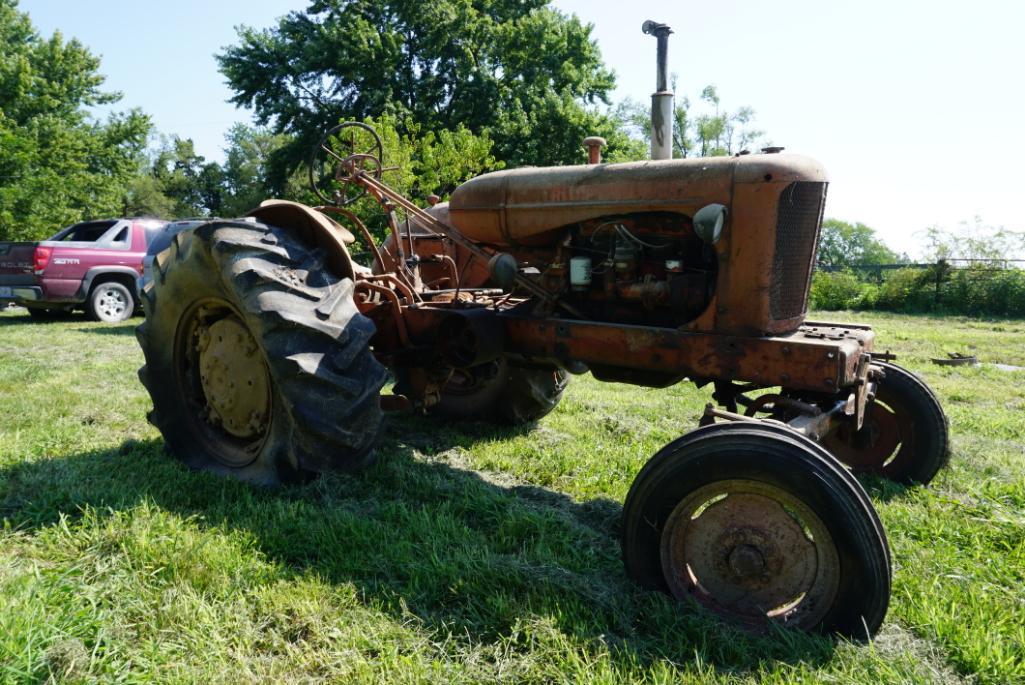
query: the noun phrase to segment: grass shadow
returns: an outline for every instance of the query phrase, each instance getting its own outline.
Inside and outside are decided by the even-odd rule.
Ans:
[[[881,476],[869,475],[859,475],[858,480],[873,502],[888,502],[907,498],[913,495],[914,491],[927,486],[919,485],[905,485],[885,478]]]
[[[87,327],[77,328],[76,331],[81,333],[96,334],[110,336],[134,336],[136,328],[142,320],[129,319],[127,321],[115,324],[98,325],[94,327]]]
[[[57,310],[51,311],[41,317],[35,317],[29,314],[28,311],[22,308],[10,308],[12,309],[0,310],[0,327],[6,326],[27,325],[44,325],[52,323],[65,322],[70,321],[75,319],[84,320],[84,316],[80,313],[67,311]]]
[[[829,659],[837,644],[829,638],[783,631],[758,636],[730,629],[696,608],[681,606],[661,594],[642,591],[625,576],[617,540],[621,504],[607,500],[577,502],[563,494],[460,468],[457,449],[516,433],[475,423],[441,433],[426,431],[426,419],[400,419],[403,437],[384,440],[377,464],[358,476],[331,474],[306,485],[264,490],[202,473],[191,473],[163,453],[161,441],[125,442],[119,448],[19,463],[0,469],[0,515],[13,529],[32,531],[56,524],[63,516],[75,519],[85,507],[111,514],[148,503],[196,521],[196,525],[244,531],[255,540],[259,550],[288,574],[299,576],[312,572],[334,584],[353,583],[367,604],[401,621],[412,611],[430,630],[458,639],[483,641],[511,635],[525,622],[540,618],[552,622],[587,654],[608,653],[624,669],[665,659],[678,663],[700,661],[728,673],[752,672],[767,660],[821,664]]]

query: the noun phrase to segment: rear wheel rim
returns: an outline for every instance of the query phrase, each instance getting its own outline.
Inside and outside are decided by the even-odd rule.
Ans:
[[[181,318],[176,338],[174,360],[176,381],[183,404],[187,407],[190,427],[205,449],[216,461],[230,468],[240,468],[253,464],[269,436],[272,411],[271,377],[261,349],[236,309],[223,300],[207,299],[192,306]]]
[[[97,309],[103,318],[110,320],[118,320],[126,318],[126,313],[129,307],[128,299],[122,290],[114,288],[104,287],[98,292],[97,303]]]
[[[798,496],[780,487],[755,480],[735,479],[713,482],[690,493],[677,504],[663,527],[660,552],[663,572],[671,593],[679,599],[692,598],[707,608],[739,624],[757,627],[772,622],[807,630],[820,624],[834,603],[840,584],[841,573],[838,550],[824,522]]]

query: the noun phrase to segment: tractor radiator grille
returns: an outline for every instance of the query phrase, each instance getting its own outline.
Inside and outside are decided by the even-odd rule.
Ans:
[[[770,286],[770,315],[773,320],[785,320],[800,316],[804,313],[809,289],[812,265],[817,247],[819,229],[823,212],[827,184],[820,182],[794,182],[787,186],[781,194],[778,207],[772,280]]]

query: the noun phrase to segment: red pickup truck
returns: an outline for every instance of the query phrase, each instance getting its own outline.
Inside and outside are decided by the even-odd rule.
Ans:
[[[56,310],[69,310],[83,308],[92,319],[109,322],[123,321],[132,315],[138,304],[136,285],[150,241],[167,223],[150,219],[110,219],[80,223],[64,229],[48,240],[39,242],[0,242],[0,307],[13,303],[26,307],[32,316],[39,317]]]

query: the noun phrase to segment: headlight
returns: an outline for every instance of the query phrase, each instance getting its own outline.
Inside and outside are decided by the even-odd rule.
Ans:
[[[709,244],[714,244],[720,239],[726,216],[727,208],[721,204],[709,204],[698,210],[693,217],[693,223],[695,231],[702,240]]]

